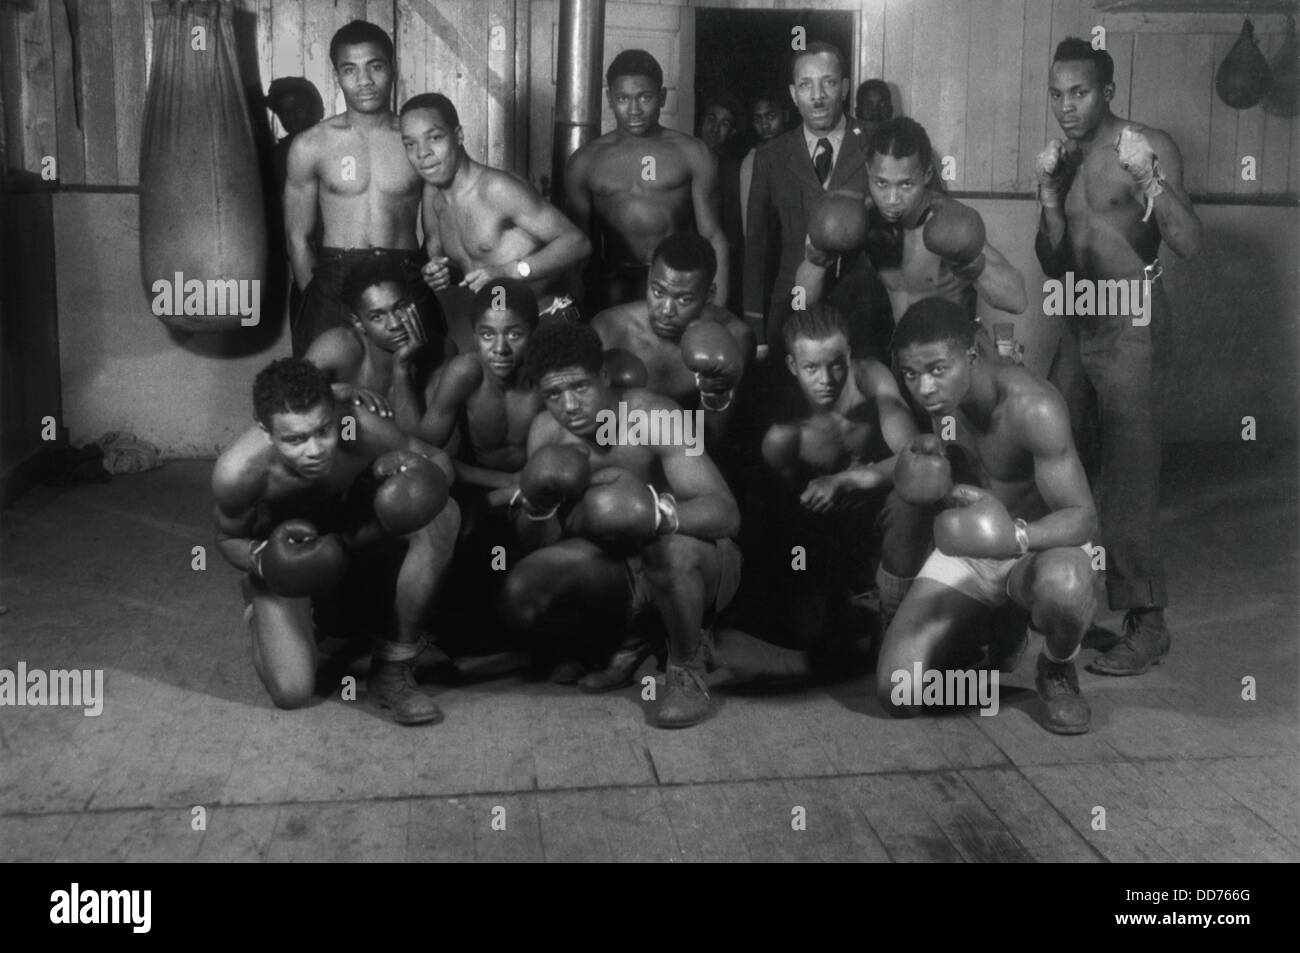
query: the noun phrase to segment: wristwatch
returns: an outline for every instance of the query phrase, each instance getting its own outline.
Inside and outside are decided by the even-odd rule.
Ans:
[[[531,275],[532,270],[526,260],[520,260],[517,264],[517,271],[520,277],[526,279]]]

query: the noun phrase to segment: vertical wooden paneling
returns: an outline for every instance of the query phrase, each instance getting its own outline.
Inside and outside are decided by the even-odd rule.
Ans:
[[[933,44],[934,56],[932,61],[941,67],[935,70],[939,76],[939,100],[931,122],[940,130],[938,141],[932,141],[940,156],[951,156],[956,160],[955,177],[950,184],[955,189],[972,188],[966,182],[968,161],[965,154],[966,124],[970,47],[970,28],[971,4],[948,7],[947,18]],[[927,123],[927,130],[934,137],[931,125]]]
[[[1135,35],[1131,33],[1107,32],[1107,49],[1114,62],[1115,95],[1112,101],[1112,111],[1119,115],[1127,117],[1131,114],[1133,85],[1132,76]]]
[[[910,0],[886,0],[885,15],[883,78],[894,89],[896,114],[913,115],[912,77],[913,73],[913,6]]]
[[[30,171],[39,172],[44,157],[57,155],[56,109],[53,52],[50,30],[49,0],[36,0],[34,8],[29,10],[16,9],[10,12],[17,19],[17,36],[20,49],[21,93],[17,101],[22,111],[22,166]]]
[[[1009,8],[1012,4],[991,0],[971,0],[969,45],[964,143],[957,157],[961,188],[971,190],[986,190],[991,189],[996,112],[998,99],[1006,97],[1006,84],[998,81],[997,73],[1003,66],[997,57],[999,42],[998,32],[1002,26],[997,17],[997,7]]]
[[[530,116],[534,100],[531,78],[531,12],[529,3],[516,4],[515,23],[515,65],[516,89],[514,101],[514,149],[510,165],[516,173],[525,177],[529,177]]]
[[[867,79],[882,77],[884,67],[884,38],[886,15],[886,0],[861,0],[861,7],[859,17],[859,41],[858,80],[859,84]]]
[[[1052,52],[1051,37],[1051,10],[1046,4],[1027,1],[1023,29],[1021,83],[1021,102],[1019,132],[1019,158],[1017,176],[1017,186],[1019,191],[1034,191],[1036,183],[1034,164],[1037,156],[1049,138],[1053,138],[1057,130],[1054,120],[1049,127],[1047,86]]]
[[[487,146],[485,160],[494,167],[509,168],[513,163],[515,72],[514,39],[515,35],[514,0],[490,0],[487,21]]]
[[[530,5],[530,23],[531,47],[529,77],[530,103],[529,167],[534,184],[542,191],[549,192],[551,172],[551,151],[554,139],[554,114],[556,86],[555,37],[558,15],[558,3],[554,0],[538,0]],[[543,179],[548,180],[543,190]]]
[[[954,9],[942,0],[914,0],[911,59],[913,66],[910,85],[912,103],[905,113],[926,126],[932,137],[940,139],[932,144],[943,153],[939,141],[946,141],[948,135],[943,133],[937,121],[940,109],[943,79],[942,70],[934,68],[934,64],[942,62],[941,38],[947,35]]]
[[[271,25],[270,40],[271,44],[270,71],[267,77],[268,81],[278,78],[304,75],[304,15],[303,0],[273,0],[271,7]],[[326,96],[326,89],[317,86],[322,95],[327,116],[333,112],[332,99]]]
[[[114,93],[117,105],[116,114],[115,146],[117,155],[117,184],[127,186],[138,185],[138,167],[146,84],[144,45],[144,21],[147,14],[143,0],[124,0],[112,7],[112,29],[114,65]]]
[[[108,4],[80,3],[79,8],[79,27],[76,39],[81,61],[79,80],[83,106],[82,115],[83,137],[85,152],[85,182],[90,185],[116,185],[118,181],[118,130],[116,100],[114,32],[112,9]],[[123,110],[134,109],[134,105],[123,103]],[[119,70],[126,64],[118,64]]]
[[[1202,78],[1200,93],[1209,99],[1211,105],[1208,148],[1205,175],[1205,187],[1207,191],[1217,193],[1230,193],[1236,190],[1236,182],[1240,180],[1240,155],[1237,147],[1238,137],[1239,111],[1231,108],[1218,97],[1214,90],[1214,70]],[[1215,35],[1212,50],[1213,62],[1217,66],[1227,54],[1236,39],[1226,34]]]
[[[489,102],[488,45],[490,29],[489,18],[490,8],[486,3],[461,1],[457,6],[460,43],[454,54],[459,65],[457,72],[458,106],[469,111],[471,129],[466,130],[466,143],[472,154],[481,161],[486,159],[489,151],[489,129],[494,128],[489,121]],[[502,164],[500,158],[494,164]]]
[[[995,94],[992,118],[992,141],[989,188],[995,191],[1013,191],[1016,185],[1019,143],[1019,123],[1022,93],[1011,78],[1019,76],[1023,68],[1023,27],[1025,15],[1025,0],[997,0],[993,15],[996,25],[995,47],[991,53],[997,75],[993,82]],[[973,68],[976,54],[972,49],[971,62]],[[973,127],[968,119],[967,132]]]
[[[1211,103],[1204,90],[1204,76],[1213,56],[1213,37],[1206,35],[1143,34],[1138,37],[1134,54],[1131,116],[1135,121],[1163,129],[1172,136],[1182,153],[1185,186],[1193,191],[1202,191],[1208,160],[1208,139],[1206,132],[1211,126]]]
[[[1275,115],[1264,110],[1260,107],[1255,107],[1264,117],[1263,141],[1260,178],[1263,193],[1277,193],[1285,190],[1290,176],[1289,166],[1293,160],[1290,151],[1290,145],[1292,130],[1299,120]],[[1270,64],[1274,62],[1283,44],[1285,36],[1276,34],[1261,37],[1260,46]]]
[[[85,143],[83,131],[78,125],[72,64],[72,44],[69,24],[64,3],[59,0],[50,0],[46,7],[50,20],[50,35],[53,51],[55,106],[55,120],[57,131],[57,149],[58,178],[61,184],[85,184]]]

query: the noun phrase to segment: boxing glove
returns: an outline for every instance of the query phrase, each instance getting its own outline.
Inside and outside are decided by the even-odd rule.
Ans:
[[[336,584],[342,579],[347,566],[347,557],[336,535],[321,536],[313,524],[305,520],[296,519],[283,522],[273,530],[269,538],[253,550],[254,570],[265,582],[272,593],[291,598],[301,598]]]
[[[447,504],[449,493],[449,481],[442,469],[422,455],[411,451],[391,451],[376,458],[371,471],[381,483],[374,497],[374,511],[382,528],[388,533],[399,536],[405,536],[425,526],[435,518]]]
[[[956,202],[949,200],[933,204],[922,234],[923,245],[932,253],[954,266],[953,270],[969,280],[977,278],[984,265],[983,251],[986,239],[985,228],[981,217],[978,212]]]
[[[511,502],[512,506],[521,504],[528,518],[540,520],[549,519],[564,502],[580,497],[590,481],[590,465],[588,457],[574,447],[551,444],[540,447],[528,459],[520,475],[518,491]]]
[[[675,498],[669,493],[660,493],[631,472],[612,467],[613,472],[603,471],[599,480],[588,489],[583,498],[576,526],[579,535],[598,540],[639,542],[676,532],[679,524]]]
[[[1066,184],[1066,154],[1065,145],[1059,138],[1049,141],[1036,158],[1035,167],[1040,200],[1045,207],[1058,208],[1062,206]]]
[[[648,371],[641,359],[627,349],[613,348],[603,352],[603,364],[612,385],[621,388],[642,388],[648,385]]]
[[[743,373],[744,355],[740,345],[723,324],[713,321],[697,320],[690,325],[683,335],[680,344],[682,360],[687,368],[694,372],[702,406],[709,410],[722,411],[729,407],[734,395],[734,390]]]
[[[817,251],[838,255],[846,253],[862,247],[865,242],[868,229],[868,209],[862,196],[848,190],[837,190],[825,194],[814,207],[809,217],[808,241]]]
[[[946,457],[942,440],[934,434],[920,434],[897,457],[894,472],[894,484],[900,498],[911,504],[932,504],[946,497],[953,488],[951,466]]]
[[[1143,221],[1147,221],[1152,213],[1154,199],[1163,193],[1163,180],[1160,176],[1159,161],[1148,138],[1133,125],[1123,127],[1115,143],[1119,163],[1132,177],[1144,196],[1146,209]]]
[[[968,485],[958,485],[948,497],[953,506],[936,516],[934,524],[934,537],[936,548],[950,556],[998,559],[1010,559],[1027,552],[1027,535],[1023,548],[1017,537],[1017,525],[1002,502],[986,490]]]

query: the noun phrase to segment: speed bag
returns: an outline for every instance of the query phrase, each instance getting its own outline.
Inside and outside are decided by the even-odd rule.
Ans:
[[[1215,88],[1221,100],[1234,109],[1248,109],[1258,104],[1268,90],[1270,77],[1270,68],[1254,37],[1254,28],[1251,20],[1246,17],[1237,41],[1218,68],[1215,79]]]
[[[154,314],[173,329],[194,332],[223,331],[256,323],[261,311],[260,297],[267,265],[267,238],[259,164],[237,60],[232,15],[234,5],[213,0],[156,0],[152,4],[154,20],[153,60],[144,115],[140,165],[140,245],[141,277]]]

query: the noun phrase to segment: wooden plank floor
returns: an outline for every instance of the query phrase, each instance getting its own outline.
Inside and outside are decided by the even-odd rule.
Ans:
[[[652,861],[1096,861],[1300,860],[1300,633],[1297,629],[1297,487],[1293,452],[1214,447],[1169,449],[1164,518],[1176,648],[1167,663],[1141,678],[1109,679],[1080,671],[1094,714],[1094,732],[1074,739],[1049,735],[1037,723],[1031,659],[1003,679],[1001,711],[992,718],[971,712],[902,721],[885,717],[865,683],[847,682],[798,690],[717,689],[718,715],[688,732],[659,732],[635,690],[595,698],[516,673],[436,691],[448,718],[434,729],[398,729],[362,702],[324,696],[306,711],[281,712],[269,705],[251,669],[235,577],[212,550],[206,491],[210,463],[183,462],[107,484],[36,490],[5,515],[0,535],[0,668],[103,668],[106,699],[99,718],[60,708],[0,707],[0,857],[11,860]],[[798,669],[795,655],[741,640],[748,668]],[[208,571],[190,569],[194,545],[209,546]],[[206,830],[192,829],[192,810],[206,809]],[[1257,699],[1241,698],[1246,676],[1255,679]]]

